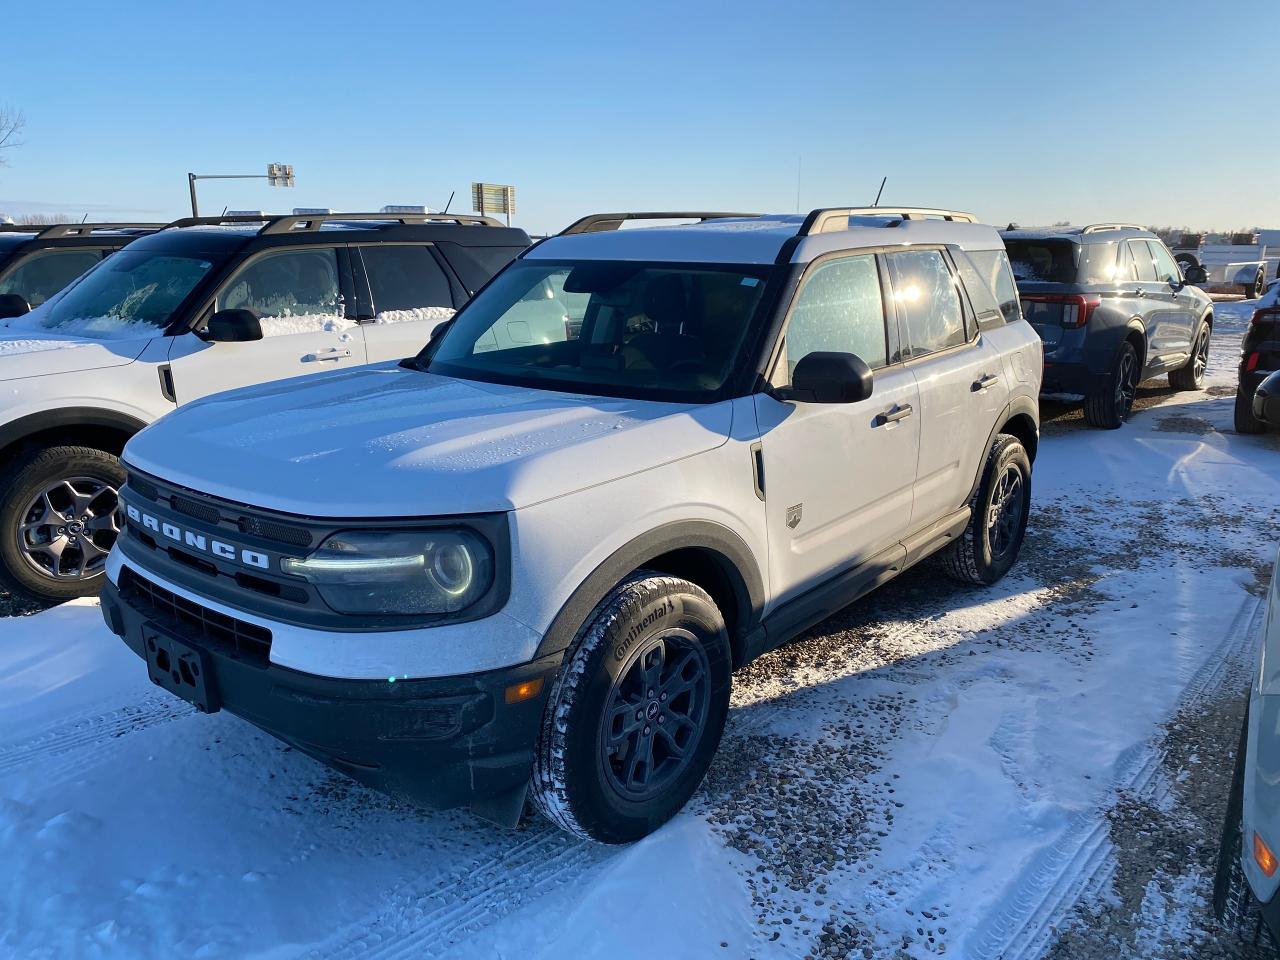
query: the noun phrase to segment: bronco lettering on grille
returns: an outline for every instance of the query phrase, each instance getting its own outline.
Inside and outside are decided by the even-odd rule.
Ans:
[[[125,507],[128,518],[141,526],[184,546],[201,552],[210,553],[223,559],[262,569],[270,569],[269,557],[264,553],[236,546],[177,526],[167,521],[163,521],[127,503]]]

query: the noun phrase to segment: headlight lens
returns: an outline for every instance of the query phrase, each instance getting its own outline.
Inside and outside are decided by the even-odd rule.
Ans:
[[[470,606],[486,594],[494,584],[494,561],[491,547],[483,537],[463,527],[403,531],[344,531],[329,536],[314,553],[304,559],[284,558],[282,572],[309,580],[329,606],[341,613],[421,615],[455,613]]]

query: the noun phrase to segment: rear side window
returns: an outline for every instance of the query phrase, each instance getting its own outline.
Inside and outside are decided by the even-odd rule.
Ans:
[[[915,358],[962,344],[967,341],[962,304],[953,276],[942,255],[936,251],[913,251],[886,255],[893,292],[893,296],[905,341],[904,356]]]
[[[83,250],[55,250],[38,253],[24,260],[0,281],[0,293],[14,293],[23,297],[33,308],[42,304],[100,261],[103,255],[101,250],[93,249]]]
[[[1007,256],[1003,251],[992,250],[957,253],[956,261],[977,316],[979,328],[985,329],[1022,319],[1016,286]]]
[[[525,248],[517,246],[462,246],[456,243],[447,242],[438,244],[437,248],[444,254],[468,290],[473,293],[485,284],[519,255]]]
[[[775,375],[775,386],[790,383],[797,363],[809,353],[823,351],[854,353],[874,369],[887,363],[886,329],[880,281],[873,254],[828,261],[814,268],[805,280],[792,310],[783,345],[784,357]]]
[[[449,282],[428,246],[416,244],[363,245],[358,248],[370,288],[375,317],[388,319],[387,315],[431,307],[454,308]]]
[[[1153,258],[1148,243],[1144,240],[1129,240],[1128,245],[1133,261],[1133,280],[1153,282],[1157,279]]]

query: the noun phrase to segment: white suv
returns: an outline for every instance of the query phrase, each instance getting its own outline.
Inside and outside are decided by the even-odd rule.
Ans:
[[[773,218],[680,213],[593,216],[525,252],[478,294],[415,360],[232,392],[192,403],[135,437],[126,448],[125,531],[109,559],[102,609],[109,627],[145,660],[152,680],[208,712],[224,707],[359,780],[435,808],[464,805],[498,822],[514,823],[530,789],[539,809],[564,828],[610,843],[652,832],[686,802],[704,775],[726,722],[731,672],[937,551],[959,580],[991,584],[1015,562],[1026,525],[1038,431],[1041,341],[1023,320],[998,232],[952,211],[844,209]],[[696,218],[697,224],[614,230],[636,217]]]
[[[116,491],[125,476],[116,458],[129,436],[181,403],[229,388],[415,355],[441,321],[530,243],[526,234],[487,218],[428,214],[237,216],[182,220],[140,239],[93,267],[70,287],[29,313],[19,296],[19,316],[0,311],[0,379],[6,388],[0,430],[0,587],[49,601],[94,594],[100,589],[106,557],[117,535]],[[79,242],[110,243],[101,232]]]

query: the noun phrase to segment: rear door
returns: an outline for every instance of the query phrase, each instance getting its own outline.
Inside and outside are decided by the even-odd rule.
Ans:
[[[1199,319],[1197,303],[1185,288],[1178,265],[1163,243],[1157,240],[1147,240],[1153,253],[1158,287],[1157,298],[1160,304],[1161,321],[1166,327],[1169,354],[1189,356],[1196,325]]]
[[[260,317],[264,335],[263,340],[239,343],[209,343],[192,331],[173,338],[170,354],[171,375],[178,404],[215,392],[263,382],[357,366],[367,362],[362,331],[346,308],[354,300],[346,249],[328,245],[278,248],[253,255],[222,284],[202,313],[202,322],[219,309],[250,309]]]
[[[353,267],[364,284],[360,316],[370,363],[416,355],[428,341],[435,327],[452,317],[465,298],[460,286],[452,282],[432,244],[419,243],[382,243],[352,245]]]
[[[1176,331],[1170,328],[1168,321],[1169,304],[1162,296],[1162,287],[1168,288],[1157,279],[1154,254],[1148,241],[1141,239],[1126,240],[1132,258],[1133,280],[1141,317],[1146,332],[1147,344],[1146,367],[1150,367],[1175,348],[1178,338]]]
[[[1001,355],[977,327],[947,255],[940,249],[897,252],[885,256],[906,366],[913,373],[919,389],[918,411],[920,452],[914,490],[913,531],[957,511],[968,499],[971,484],[986,454],[990,432],[1004,404],[1008,389],[1007,376]]]
[[[787,599],[895,544],[909,531],[921,418],[913,415],[918,402],[915,378],[894,356],[886,324],[884,285],[875,255],[865,254],[818,261],[809,267],[789,314],[769,380],[776,387],[788,385],[797,362],[812,351],[854,352],[874,369],[873,394],[863,402],[839,404],[784,402],[762,392],[754,397],[763,460],[771,585],[780,599]]]

